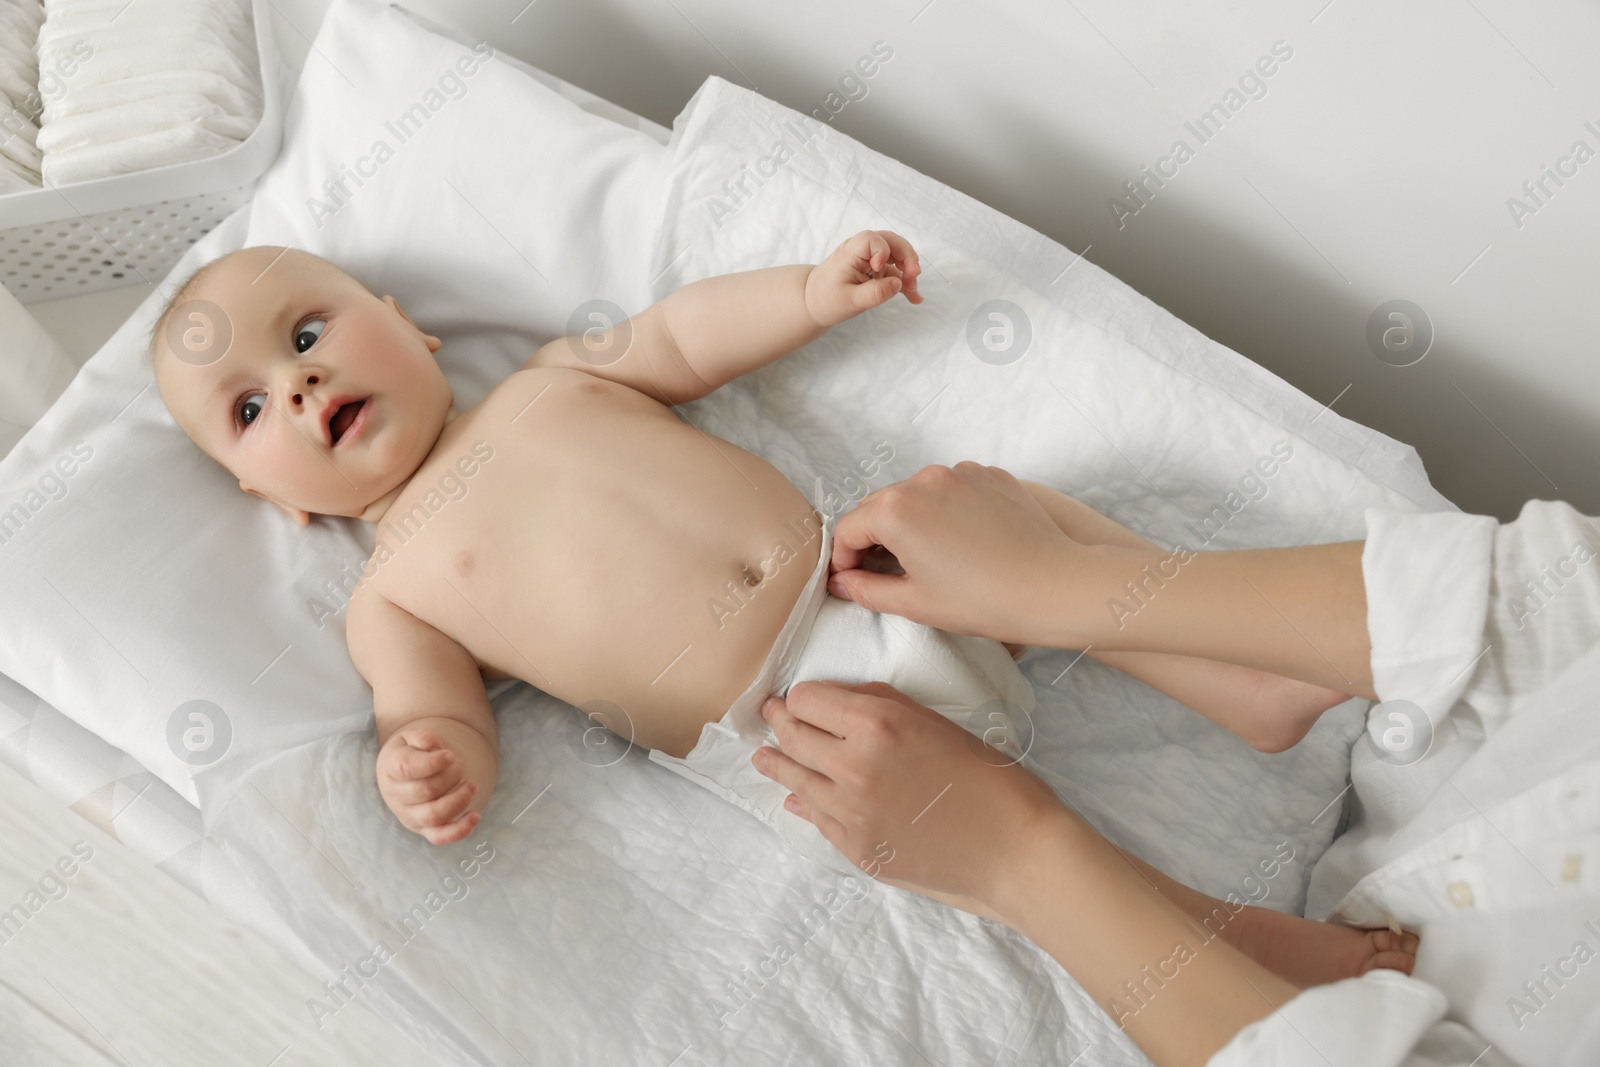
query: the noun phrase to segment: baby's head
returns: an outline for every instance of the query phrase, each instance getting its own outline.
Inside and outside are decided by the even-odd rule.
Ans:
[[[278,505],[303,526],[313,514],[375,518],[428,455],[452,412],[453,395],[434,357],[441,341],[416,328],[391,296],[380,298],[330,262],[300,250],[258,246],[231,253],[202,267],[174,295],[154,329],[149,349],[159,392],[178,425],[205,452],[238,478],[241,489]]]

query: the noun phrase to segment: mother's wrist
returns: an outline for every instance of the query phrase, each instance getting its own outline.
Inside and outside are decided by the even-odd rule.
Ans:
[[[1074,854],[1084,846],[1085,834],[1093,835],[1083,822],[1062,804],[1041,808],[1029,826],[1017,834],[1011,846],[990,873],[989,880],[971,896],[1006,925],[1026,935],[1031,925],[1038,920],[1053,894],[1049,887],[1063,884],[1056,872],[1063,863],[1070,864]]]
[[[1061,649],[1082,649],[1114,639],[1119,630],[1114,603],[1127,596],[1123,583],[1138,577],[1141,567],[1163,555],[1158,549],[1135,549],[1100,544],[1074,545],[1048,562],[1040,584],[1025,591],[1031,635],[1026,643]]]

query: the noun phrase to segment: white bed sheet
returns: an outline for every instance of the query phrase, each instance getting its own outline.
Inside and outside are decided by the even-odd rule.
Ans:
[[[323,967],[448,1063],[693,1062],[746,1064],[816,1062],[1144,1063],[1141,1055],[1053,961],[1007,930],[877,883],[838,878],[785,851],[767,828],[617,744],[596,749],[579,712],[521,685],[497,695],[502,775],[484,821],[469,841],[435,850],[397,827],[372,785],[373,736],[349,733],[296,748],[252,767],[226,764],[198,780],[211,834]],[[762,97],[711,77],[673,125],[674,184],[650,276],[658,297],[699,276],[820,258],[858,228],[895,228],[923,254],[925,305],[893,304],[839,327],[817,343],[684,409],[689,420],[765,457],[801,486],[820,476],[849,497],[935,462],[974,458],[1071,491],[1157,541],[1199,547],[1191,527],[1282,440],[1294,450],[1261,495],[1232,514],[1211,548],[1359,539],[1364,507],[1454,511],[1428,484],[1413,450],[1348,421],[1171,316],[1059,245],[968,198]],[[1306,875],[1333,835],[1365,701],[1343,704],[1292,752],[1266,757],[1158,694],[1073,652],[1031,651],[1023,666],[1039,697],[1029,764],[1110,837],[1193,886],[1294,911],[1303,906]],[[1024,307],[1035,334],[1029,354],[1004,366],[978,360],[964,339],[970,313],[992,298]],[[723,182],[787,137],[797,149],[736,212],[710,210]],[[879,440],[892,442],[896,459],[871,481],[846,481]],[[1295,858],[1270,880],[1257,865],[1289,848]],[[422,933],[403,937],[394,924],[410,912]],[[337,1010],[338,998],[322,997],[319,1018]]]
[[[0,673],[0,761],[40,787],[46,794],[75,812],[313,972],[320,966],[205,833],[199,808],[134,757],[78,723],[10,677]],[[0,313],[20,360],[0,376],[0,457],[43,415],[73,377],[77,367],[10,295],[0,292],[15,313]],[[665,143],[670,131],[548,73],[505,55],[500,62],[520,69],[578,108]],[[195,264],[175,266],[172,276],[245,243],[252,209],[246,204],[197,244]]]

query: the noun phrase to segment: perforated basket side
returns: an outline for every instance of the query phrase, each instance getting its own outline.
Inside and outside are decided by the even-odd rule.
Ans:
[[[187,248],[252,197],[253,183],[238,188],[73,218],[0,230],[0,281],[23,305],[96,292],[142,282],[155,283],[164,278]]]
[[[162,279],[188,246],[251,198],[256,181],[277,157],[283,132],[279,59],[271,30],[271,3],[250,3],[263,96],[263,115],[246,141],[211,157],[65,185],[0,195],[0,281],[24,305]]]

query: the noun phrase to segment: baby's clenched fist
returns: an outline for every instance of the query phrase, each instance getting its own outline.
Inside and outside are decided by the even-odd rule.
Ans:
[[[902,293],[911,304],[921,303],[923,298],[917,288],[916,280],[921,271],[917,254],[905,238],[891,231],[864,230],[846,240],[823,262],[812,268],[805,287],[805,299],[808,312],[819,325],[829,328],[864,311],[887,302],[897,293]]]
[[[463,759],[433,729],[419,728],[395,732],[379,752],[376,769],[379,789],[386,803],[406,828],[419,834],[437,846],[466,838],[481,819],[480,811],[467,811],[477,791],[477,784],[465,776]]]

